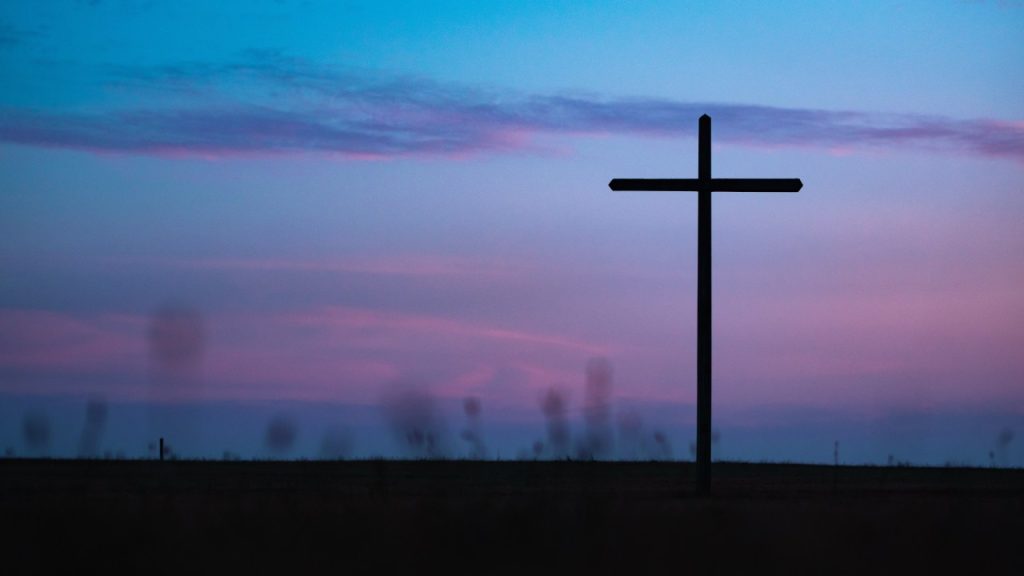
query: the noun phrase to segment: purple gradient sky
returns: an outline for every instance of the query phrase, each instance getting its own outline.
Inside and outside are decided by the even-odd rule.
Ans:
[[[675,457],[688,458],[695,396],[696,196],[689,194],[611,194],[606,185],[612,177],[695,177],[695,119],[705,111],[714,117],[714,174],[724,177],[801,177],[805,188],[797,195],[718,195],[715,200],[715,413],[723,457],[822,461],[839,438],[855,461],[989,462],[989,449],[1005,464],[1024,465],[1021,442],[995,447],[1002,430],[1024,433],[1024,50],[1024,6],[1015,2],[903,2],[806,4],[568,3],[325,3],[311,2],[119,2],[6,3],[0,13],[0,446],[32,454],[22,434],[26,414],[42,415],[54,428],[49,454],[72,455],[88,398],[101,398],[111,406],[103,448],[143,454],[154,410],[200,410],[203,416],[181,417],[205,431],[191,453],[263,455],[262,428],[273,413],[287,414],[303,433],[291,456],[314,455],[321,433],[336,423],[357,430],[353,455],[400,454],[378,406],[396,388],[414,385],[430,391],[449,425],[451,456],[467,451],[457,438],[464,396],[481,397],[490,450],[510,458],[544,435],[538,398],[553,385],[566,391],[574,434],[581,434],[585,362],[605,355],[613,364],[615,418],[633,412],[672,438]],[[200,350],[163,363],[152,337],[157,312],[170,307],[199,314]]]

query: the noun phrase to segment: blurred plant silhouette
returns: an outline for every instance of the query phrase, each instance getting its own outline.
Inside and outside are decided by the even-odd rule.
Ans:
[[[26,414],[22,423],[22,434],[26,447],[26,451],[30,454],[36,456],[43,456],[48,454],[51,440],[51,427],[49,419],[45,413],[34,411]]]

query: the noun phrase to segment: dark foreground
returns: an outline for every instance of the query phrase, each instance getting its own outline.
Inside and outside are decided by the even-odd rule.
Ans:
[[[696,499],[690,492],[694,469],[686,463],[395,461],[315,462],[192,462],[1,460],[0,465],[0,520],[3,526],[2,573],[23,573],[69,565],[145,573],[246,572],[290,574],[293,570],[357,574],[438,567],[443,573],[511,574],[559,570],[564,574],[723,573],[744,569],[806,573],[902,573],[947,572],[1024,574],[1024,470],[847,467],[753,464],[715,464],[713,497]]]

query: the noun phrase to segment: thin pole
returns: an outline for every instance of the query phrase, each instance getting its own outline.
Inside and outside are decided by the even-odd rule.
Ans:
[[[711,471],[711,411],[712,323],[712,302],[711,279],[712,266],[711,237],[712,214],[711,207],[711,118],[704,114],[699,120],[698,152],[698,179],[705,183],[698,192],[698,258],[697,379],[697,494],[706,496],[710,494]]]

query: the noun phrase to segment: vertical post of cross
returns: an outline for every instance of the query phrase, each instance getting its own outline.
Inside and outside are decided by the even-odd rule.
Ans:
[[[164,459],[164,452],[165,454],[164,445],[164,439],[162,436],[159,440],[159,458],[162,462]]]
[[[705,114],[699,118],[698,153],[698,179],[700,183],[698,193],[698,291],[697,318],[697,451],[696,455],[697,491],[699,495],[708,495],[710,491],[711,463],[711,394],[712,334],[711,249],[712,229],[711,144],[711,118]]]

